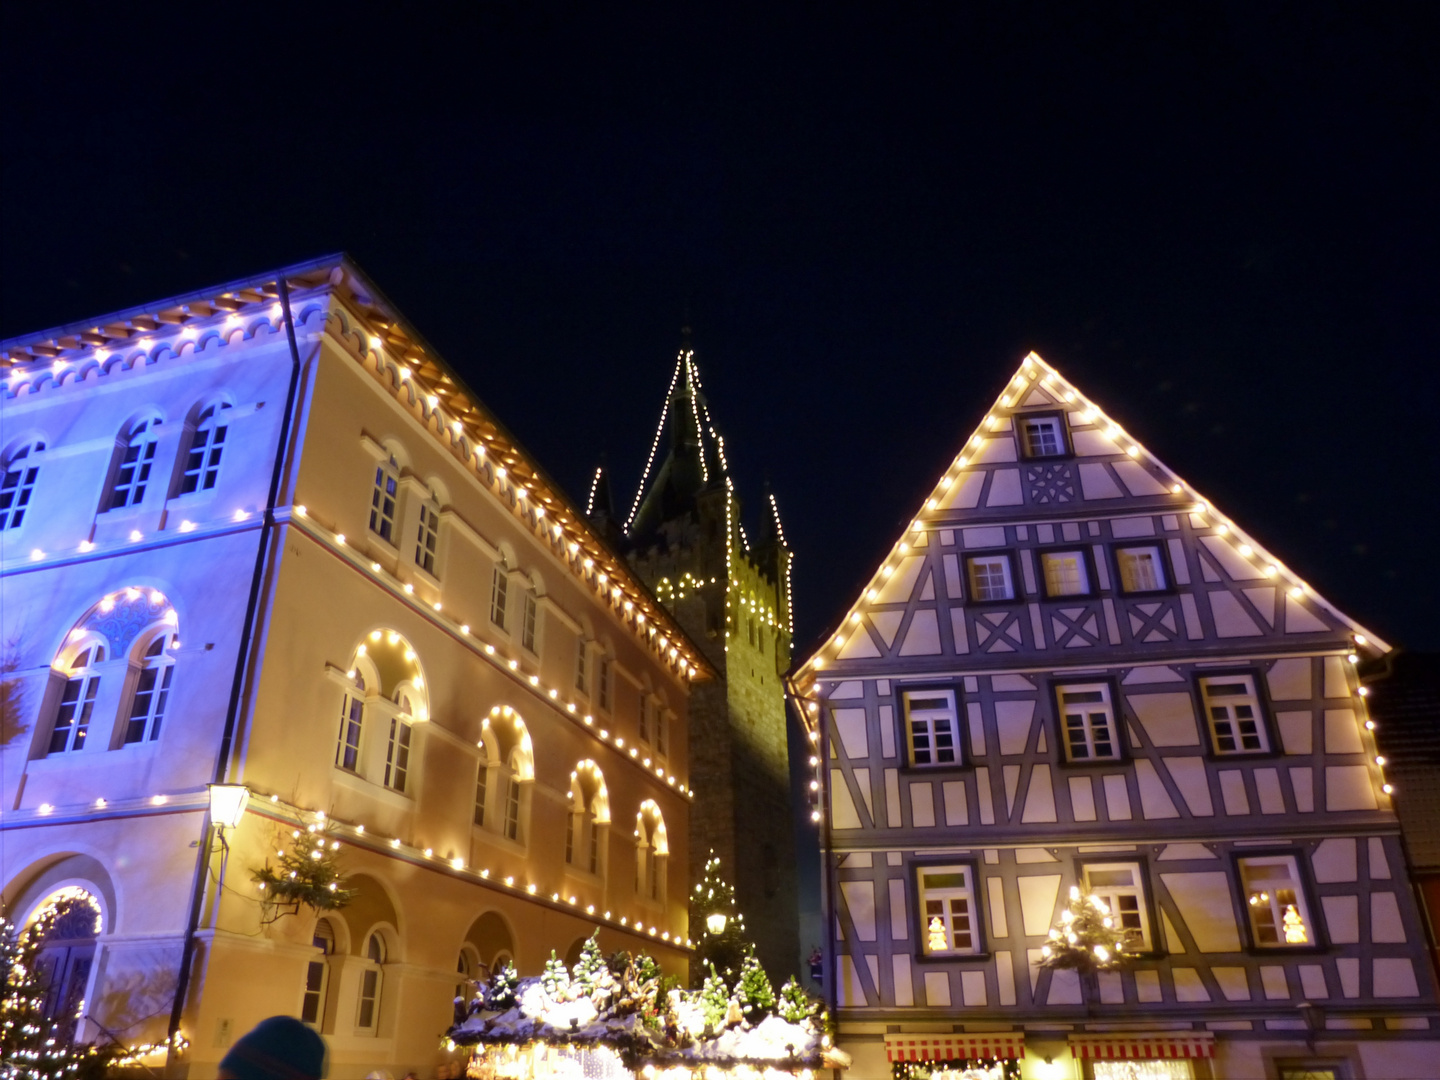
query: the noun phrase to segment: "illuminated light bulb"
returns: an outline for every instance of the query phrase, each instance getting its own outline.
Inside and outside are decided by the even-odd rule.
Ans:
[[[394,849],[398,849],[401,845],[401,841],[397,838],[394,838],[389,841],[389,845]]]
[[[308,512],[306,506],[302,504],[298,504],[294,506],[294,513],[301,518],[306,517]]]
[[[54,806],[49,803],[42,803],[37,807],[37,812],[41,815],[48,815],[53,812]]]
[[[1386,783],[1382,785],[1381,791],[1387,795],[1393,794],[1394,789],[1392,784]]]
[[[1297,585],[1290,589],[1289,594],[1293,598],[1298,599],[1302,597],[1304,593],[1304,589]]]
[[[442,611],[442,603],[439,601],[435,601],[432,605],[433,610],[437,612]]]
[[[1096,414],[1093,409],[1086,409],[1081,413],[1079,418],[1081,423],[1088,424],[1094,421]]]
[[[583,718],[584,723],[588,726],[593,726],[593,716],[590,714],[585,714]]]
[[[237,522],[247,520],[250,515],[248,512],[242,509],[236,509],[232,516],[233,520]]]
[[[372,570],[372,572],[379,573],[382,568],[380,563],[376,562],[371,562],[370,566]]]
[[[1279,567],[1273,564],[1266,566],[1264,572],[1266,577],[1275,577],[1279,572]]]
[[[910,550],[908,544],[902,542],[898,547],[901,554],[906,554]]]
[[[369,343],[372,350],[379,351],[382,347],[382,342],[380,338],[372,335],[369,339]]]
[[[893,567],[886,565],[882,570],[882,576],[887,578],[893,574]]]
[[[1253,555],[1254,551],[1253,547],[1247,543],[1245,544],[1241,544],[1238,550],[1244,556],[1248,557]]]
[[[360,824],[354,827],[357,834],[362,834],[365,832],[365,828],[364,824]],[[276,798],[272,796],[272,801]]]
[[[197,526],[194,522],[187,519],[182,521],[179,527],[180,533],[188,533],[195,530]],[[82,550],[86,550],[86,544],[82,544]]]
[[[1197,514],[1204,514],[1208,508],[1204,502],[1197,502],[1191,507],[1191,512]]]
[[[1356,634],[1353,638],[1356,645],[1363,646],[1367,644],[1368,640],[1364,634]]]
[[[532,687],[538,686],[539,682],[538,676],[532,675],[527,679]]]
[[[345,534],[341,533],[336,533],[335,540],[336,544],[340,546],[345,546],[346,540]]]
[[[463,870],[465,865],[463,859],[459,857],[455,857],[451,861],[452,868],[456,870]]]
[[[1370,731],[1374,731],[1376,728],[1376,723],[1372,720],[1366,720],[1365,724],[1365,728]]]
[[[363,656],[367,654],[368,650],[368,646],[362,642],[357,648],[357,655]],[[378,640],[379,631],[376,631],[372,636],[372,640]]]
[[[433,849],[429,847],[424,849],[424,855],[428,858],[433,856]]]
[[[168,802],[168,796],[161,794],[159,794],[152,797],[151,802],[154,805],[163,805]]]
[[[1139,447],[1135,445],[1130,445],[1126,450],[1127,455],[1131,457],[1137,457],[1139,453]]]
[[[1369,691],[1367,687],[1362,687],[1358,688],[1357,692],[1360,697],[1365,697],[1369,695]]]
[[[405,583],[403,587],[403,591],[408,595],[413,595],[414,591],[413,584],[409,583]]]
[[[844,639],[842,635],[837,635],[834,639],[833,643],[837,647],[841,647],[844,643]]]
[[[1347,658],[1351,664],[1358,664],[1359,660],[1358,655],[1351,653]]]
[[[531,894],[535,894],[537,890],[537,886],[532,882],[531,884],[527,885],[527,892]]]
[[[1172,484],[1170,490],[1172,494],[1180,494],[1182,490],[1181,484],[1175,483],[1177,484]]]
[[[89,540],[82,540],[78,546],[78,550],[83,553],[87,553],[93,550],[95,546],[94,543]],[[184,529],[182,524],[182,531],[189,531]]]
[[[399,371],[399,379],[403,382],[407,381],[411,376],[411,372],[409,368],[402,365]]]
[[[1216,525],[1216,534],[1222,536],[1228,534],[1229,530],[1228,526],[1223,523]]]
[[[956,467],[960,469],[965,468],[968,462],[966,456],[962,455],[956,458]]]
[[[878,591],[872,588],[872,589],[867,590],[866,599],[872,602],[876,600],[878,596]]]
[[[129,535],[129,539],[133,542],[143,540],[143,533],[137,529],[133,529]]]
[[[463,428],[462,422],[458,420],[454,420],[451,425],[452,429],[457,436],[462,432]]]
[[[1383,767],[1387,763],[1387,759],[1382,755],[1377,755],[1374,760],[1377,765]]]
[[[850,617],[850,622],[853,624],[857,624],[861,621],[861,617],[859,613],[852,613]]]
[[[106,799],[101,796],[94,801],[95,808],[103,809],[107,807],[108,803]]]
[[[435,395],[427,395],[426,400],[429,407],[433,410],[438,404],[438,397]]]

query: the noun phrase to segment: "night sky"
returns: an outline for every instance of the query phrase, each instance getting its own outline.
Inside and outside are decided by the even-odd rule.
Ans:
[[[37,330],[346,249],[578,500],[603,450],[628,504],[655,427],[687,303],[706,389],[753,519],[762,477],[771,477],[795,552],[799,638],[809,640],[841,614],[1028,349],[1038,350],[1158,455],[1342,608],[1392,642],[1437,649],[1435,546],[1440,127],[1437,4],[1249,3],[1094,5],[808,5],[746,14],[731,4],[622,5],[606,11],[490,4],[464,22],[410,17],[425,5],[220,5],[213,14],[111,5],[6,4],[0,30],[4,56],[0,336]]]

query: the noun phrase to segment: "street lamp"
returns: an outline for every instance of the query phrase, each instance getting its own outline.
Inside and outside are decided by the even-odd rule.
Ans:
[[[248,789],[241,784],[208,784],[210,815],[212,823],[222,828],[234,828],[238,826],[244,815],[249,795]]]
[[[719,936],[724,932],[727,922],[727,916],[722,912],[714,912],[707,916],[706,921],[706,925],[709,932],[713,935]]]

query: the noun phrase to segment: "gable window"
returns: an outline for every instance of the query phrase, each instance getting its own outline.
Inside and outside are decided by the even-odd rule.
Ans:
[[[1117,760],[1121,753],[1116,733],[1114,709],[1109,684],[1103,683],[1059,685],[1055,690],[1068,761]]]
[[[967,570],[972,600],[981,602],[1010,600],[1014,598],[1013,579],[1009,554],[1001,553],[992,555],[971,556],[967,558]]]
[[[440,520],[438,507],[431,501],[420,506],[415,553],[415,562],[420,568],[433,577],[435,573],[436,558]]]
[[[400,701],[402,715],[391,717],[384,775],[384,786],[401,793],[406,791],[411,743],[412,727],[409,717],[409,700],[402,697]]]
[[[1085,890],[1102,900],[1108,908],[1115,928],[1124,934],[1125,949],[1132,952],[1147,952],[1153,950],[1142,870],[1139,863],[1102,863],[1083,865],[1081,875]]]
[[[385,962],[386,954],[384,943],[379,933],[371,933],[367,943],[362,970],[356,1024],[364,1033],[375,1034],[378,1025],[380,998],[382,986],[382,966]]]
[[[174,670],[173,660],[167,653],[167,647],[172,641],[172,636],[167,633],[155,637],[144,654],[144,665],[139,673],[123,741],[125,745],[157,740],[160,734]]]
[[[377,465],[372,495],[372,504],[369,517],[369,530],[393,545],[398,496],[399,465],[392,454],[386,461]]]
[[[588,643],[582,638],[577,641],[577,650],[575,676],[575,689],[582,694],[588,694],[589,690],[588,667]]]
[[[357,675],[342,699],[337,750],[335,765],[353,773],[358,770],[361,737],[365,706],[365,680]]]
[[[532,653],[536,652],[536,639],[538,616],[538,598],[536,593],[533,589],[526,592],[523,606],[521,644],[528,651]]]
[[[1066,551],[1044,552],[1040,556],[1047,598],[1088,595],[1091,590],[1085,558],[1082,551]]]
[[[1057,415],[1020,417],[1018,423],[1022,453],[1027,458],[1056,457],[1067,453],[1063,418]]]
[[[302,1022],[317,1029],[322,1026],[329,968],[328,957],[334,952],[334,933],[327,919],[321,918],[317,922],[312,938],[312,944],[321,954],[308,963],[300,1018]]]
[[[67,679],[63,689],[47,752],[51,754],[82,750],[85,744],[101,677],[96,666],[105,660],[105,647],[101,644],[95,644],[80,652],[71,664]]]
[[[919,905],[923,920],[921,934],[924,954],[928,956],[943,956],[973,954],[981,952],[974,882],[974,868],[967,863],[947,866],[922,866],[917,869]]]
[[[903,690],[902,701],[910,763],[915,766],[955,765],[960,763],[960,748],[957,713],[954,690]]]
[[[1254,677],[1247,674],[1203,677],[1198,680],[1205,713],[1215,754],[1268,753],[1269,743]]]
[[[505,625],[508,594],[508,569],[502,564],[495,568],[492,579],[492,589],[490,609],[490,619],[494,625],[503,629]]]
[[[143,499],[156,452],[158,437],[156,433],[160,420],[152,418],[142,421],[130,430],[125,446],[121,449],[105,509],[118,509],[139,504]]]
[[[1126,593],[1137,593],[1162,591],[1168,588],[1168,581],[1159,545],[1148,544],[1121,547],[1114,549],[1122,591]]]
[[[38,475],[38,465],[35,460],[35,455],[44,450],[44,442],[35,442],[19,448],[8,457],[0,468],[4,475],[0,479],[0,531],[19,528],[23,523]]]
[[[213,489],[217,480],[228,427],[228,419],[225,414],[232,408],[228,403],[218,403],[205,409],[201,414],[191,438],[180,483],[180,495]]]
[[[1317,945],[1296,858],[1293,854],[1242,857],[1237,861],[1253,945],[1262,948],[1281,948]]]

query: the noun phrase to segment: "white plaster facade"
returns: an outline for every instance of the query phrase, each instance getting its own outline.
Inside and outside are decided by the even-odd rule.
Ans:
[[[23,919],[63,886],[83,887],[101,907],[101,924],[84,987],[87,1039],[108,1028],[130,1045],[166,1037],[207,829],[207,783],[246,784],[249,809],[204,868],[192,973],[179,1024],[192,1046],[169,1064],[175,1073],[207,1078],[231,1041],[268,1014],[310,1012],[329,1043],[334,1078],[445,1065],[438,1043],[465,975],[508,955],[527,973],[599,929],[604,948],[646,949],[677,975],[687,970],[688,684],[709,670],[658,604],[519,447],[347,260],[336,258],[286,269],[296,348],[288,342],[277,274],[6,344],[0,453],[27,505],[0,528],[0,615],[8,709],[0,784],[0,884],[7,913]],[[319,926],[308,908],[267,925],[251,872],[320,811],[331,817],[356,900]],[[266,510],[292,373],[299,368],[272,516]],[[642,707],[666,719],[665,753],[638,737]],[[377,482],[393,513],[371,516]],[[253,633],[242,639],[257,566]],[[235,687],[233,738],[222,754]]]

